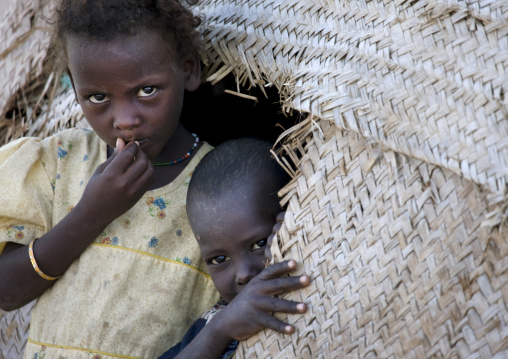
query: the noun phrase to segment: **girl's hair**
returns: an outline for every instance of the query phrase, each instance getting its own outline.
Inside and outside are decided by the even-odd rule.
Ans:
[[[62,0],[56,11],[55,28],[51,54],[53,64],[58,65],[56,60],[60,58],[66,61],[66,51],[65,47],[67,35],[75,35],[85,38],[102,41],[109,41],[122,34],[127,35],[132,35],[142,29],[150,29],[155,31],[172,49],[176,50],[177,62],[198,55],[201,49],[200,36],[196,29],[201,24],[201,19],[184,6],[182,2],[186,1],[189,5],[195,5],[199,0]]]

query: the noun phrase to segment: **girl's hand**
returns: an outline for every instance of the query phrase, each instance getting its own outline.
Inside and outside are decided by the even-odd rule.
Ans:
[[[266,268],[249,282],[243,290],[231,301],[226,308],[222,309],[210,323],[216,325],[216,330],[231,340],[245,340],[261,330],[267,328],[286,334],[293,333],[294,327],[275,318],[272,313],[276,312],[287,313],[304,313],[307,309],[305,303],[294,302],[275,297],[275,295],[303,288],[310,284],[310,278],[305,275],[294,277],[284,275],[288,274],[296,268],[296,261],[291,260],[275,264]]]
[[[155,176],[154,168],[146,155],[134,141],[127,145],[119,138],[114,154],[98,167],[90,179],[85,189],[82,197],[78,205],[97,220],[104,220],[105,226],[131,208],[149,188],[153,181]]]
[[[278,214],[276,218],[276,223],[273,228],[272,230],[272,234],[267,238],[267,243],[265,249],[265,257],[269,264],[272,258],[271,250],[270,250],[272,245],[274,236],[275,236],[280,229],[284,220],[285,215],[286,211],[283,211]]]

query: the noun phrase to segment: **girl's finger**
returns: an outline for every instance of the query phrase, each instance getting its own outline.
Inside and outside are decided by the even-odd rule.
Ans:
[[[120,171],[123,173],[127,170],[134,161],[134,160],[137,155],[139,148],[135,142],[131,142],[125,146],[120,152],[116,153],[114,157],[112,158],[110,163],[105,170]]]
[[[278,223],[282,223],[284,219],[285,215],[286,212],[284,211],[279,213],[278,214],[276,218],[276,222]]]
[[[127,176],[132,178],[132,180],[136,180],[138,178],[150,167],[152,167],[151,162],[146,155],[144,151],[138,148],[138,150],[134,159],[134,161],[126,171]]]
[[[124,149],[126,145],[122,138],[117,138],[116,145],[115,149],[114,154],[118,154],[119,153]]]
[[[155,172],[150,162],[148,164],[142,172],[133,174],[134,181],[132,182],[132,186],[131,191],[134,193],[138,193],[139,191],[146,192],[155,179]],[[132,169],[129,169],[129,173],[130,171]]]
[[[117,138],[116,145],[116,146],[113,152],[110,157],[107,158],[105,162],[104,162],[98,166],[97,167],[95,172],[98,173],[102,173],[109,165],[117,155],[117,154],[121,152],[125,146],[125,142],[120,138]]]

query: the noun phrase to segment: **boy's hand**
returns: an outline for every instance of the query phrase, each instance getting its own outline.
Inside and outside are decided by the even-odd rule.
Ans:
[[[276,223],[273,228],[272,230],[272,234],[267,238],[267,243],[265,249],[265,257],[267,260],[269,264],[272,258],[271,250],[270,250],[272,245],[274,236],[275,236],[280,229],[284,220],[285,215],[286,211],[283,211],[278,214],[276,218]]]
[[[294,327],[275,318],[272,313],[276,312],[287,313],[304,313],[307,309],[305,303],[294,302],[275,297],[275,295],[303,288],[310,284],[310,278],[305,275],[296,277],[284,276],[296,268],[296,262],[291,260],[272,265],[266,268],[249,282],[243,290],[229,303],[227,307],[221,310],[211,322],[217,325],[217,330],[221,332],[231,340],[244,340],[263,329],[268,328],[281,333],[290,334],[294,332]]]
[[[90,179],[85,189],[79,204],[87,209],[95,218],[103,220],[108,224],[131,208],[149,188],[153,182],[155,174],[152,164],[146,155],[135,142],[131,142],[127,145],[119,138],[114,154],[98,167]]]

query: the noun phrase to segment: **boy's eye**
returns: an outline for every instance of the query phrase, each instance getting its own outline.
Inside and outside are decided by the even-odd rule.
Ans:
[[[99,104],[102,103],[106,102],[110,99],[105,95],[101,94],[95,94],[88,97],[88,99],[93,103]]]
[[[212,258],[210,261],[211,264],[218,264],[223,263],[230,260],[230,258],[226,256],[219,256]]]
[[[147,86],[140,89],[137,94],[138,97],[145,97],[149,96],[153,94],[157,91],[157,88],[152,86]]]
[[[265,247],[267,243],[267,239],[263,239],[258,241],[253,245],[252,250],[261,249],[259,248]]]

